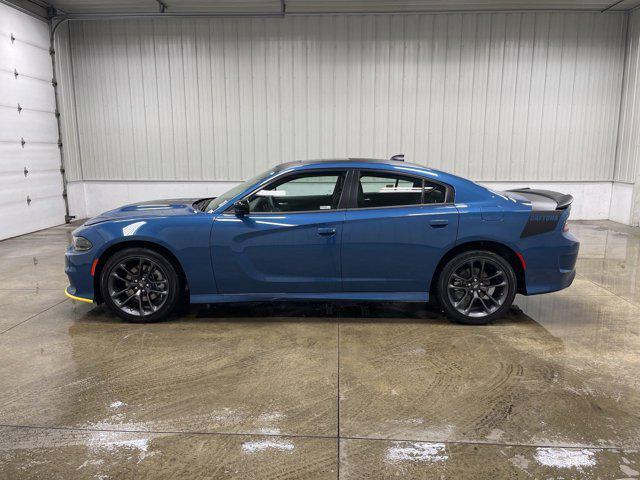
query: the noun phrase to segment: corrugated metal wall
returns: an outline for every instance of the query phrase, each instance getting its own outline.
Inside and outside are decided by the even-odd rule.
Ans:
[[[58,105],[61,115],[61,121],[60,125],[65,167],[67,179],[76,180],[83,178],[82,171],[81,154],[79,142],[79,132],[75,105],[91,99],[85,99],[76,96],[73,67],[71,55],[70,33],[68,24],[64,24],[56,34],[54,48],[56,55],[56,68],[58,99]]]
[[[354,156],[383,157],[403,151],[408,159],[481,180],[612,180],[623,68],[626,16],[622,13],[471,13],[467,14],[351,16],[303,16],[280,19],[183,19],[73,22],[70,27],[70,64],[76,103],[75,110],[65,98],[63,114],[67,132],[75,131],[73,114],[77,112],[77,150],[66,149],[69,179],[241,180],[277,162],[295,159]]]
[[[625,75],[623,91],[618,148],[615,176],[615,181],[635,182],[638,174],[637,166],[640,156],[640,9],[630,13],[628,37],[628,45]]]

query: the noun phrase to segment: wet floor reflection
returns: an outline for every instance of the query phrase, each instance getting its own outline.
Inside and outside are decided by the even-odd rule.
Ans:
[[[610,222],[579,222],[571,225],[573,233],[581,240],[580,255],[577,264],[577,272],[583,277],[640,306],[640,233],[638,228],[628,227]]]
[[[63,300],[59,253],[68,242],[68,227],[0,244],[0,304],[7,312],[0,325],[0,424],[17,427],[0,427],[0,470],[15,478],[122,477],[133,471],[142,479],[204,474],[220,478],[336,478],[339,459],[341,478],[502,478],[639,478],[640,465],[640,310],[638,280],[640,237],[635,231],[609,223],[573,223],[571,228],[582,242],[576,281],[567,291],[532,297],[518,296],[509,315],[489,326],[465,326],[449,323],[436,307],[409,303],[344,302],[287,302],[221,305],[185,308],[167,322],[145,325],[125,324],[102,308]]]

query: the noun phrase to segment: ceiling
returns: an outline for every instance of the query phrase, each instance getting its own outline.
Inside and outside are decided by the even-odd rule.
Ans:
[[[24,8],[30,7],[44,9],[48,6],[56,7],[59,15],[105,15],[110,16],[124,14],[164,14],[249,15],[313,14],[318,13],[388,13],[411,12],[489,11],[506,10],[570,10],[583,11],[630,10],[640,5],[640,0],[465,0],[101,0],[7,0]]]

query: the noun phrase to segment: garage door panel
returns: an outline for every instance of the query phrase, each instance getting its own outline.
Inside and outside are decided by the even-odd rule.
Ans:
[[[38,142],[57,143],[58,139],[58,132],[57,121],[54,114],[47,112],[24,110],[18,112],[17,108],[0,107],[0,140],[5,141],[19,141],[23,137],[27,143]]]
[[[55,116],[55,96],[52,84],[52,64],[48,49],[49,41],[49,25],[0,3],[0,239],[23,234],[61,224],[65,221],[65,208],[58,142],[59,135],[57,120]],[[12,32],[16,41],[9,40]],[[15,68],[18,73],[17,78],[13,73]],[[19,112],[18,103],[23,108]]]
[[[20,75],[24,75],[50,81],[53,77],[52,70],[52,64],[49,51],[32,45],[16,41],[13,45],[14,49],[14,67]]]
[[[12,42],[8,36],[2,35],[0,38],[0,69],[11,72],[16,70],[19,75],[28,76],[50,81],[52,78],[52,63],[48,49],[44,49],[30,44],[18,41]]]
[[[16,10],[4,4],[0,4],[0,33],[7,35],[13,33],[16,39],[22,40],[44,48],[48,48],[49,42],[49,32],[48,25],[43,21],[30,16]]]
[[[53,197],[49,198],[36,199],[28,206],[26,202],[19,204],[0,204],[0,218],[2,218],[0,225],[0,238],[7,238],[28,233],[64,223],[64,202],[61,196],[58,198]],[[26,218],[29,222],[24,222]]]
[[[23,148],[19,143],[0,143],[0,173],[7,173],[11,172],[24,174],[24,168],[27,168],[29,174],[41,171],[55,171],[59,172],[60,166],[60,159],[58,146],[54,144],[31,144]]]
[[[17,85],[17,81],[13,75],[6,71],[0,69],[0,105],[11,106],[15,100],[17,96],[16,91]]]
[[[58,174],[57,178],[53,172],[38,174],[30,178],[20,177],[20,175],[3,175],[0,181],[9,183],[9,187],[0,191],[0,205],[9,208],[13,206],[19,208],[24,205],[31,206],[35,202],[41,203],[46,201],[55,203],[62,199],[63,204],[63,208],[60,213],[64,219],[64,201],[62,195],[62,184]],[[28,225],[33,218],[28,217],[24,217],[21,222]],[[37,215],[41,212],[33,210],[30,214]],[[56,225],[64,222],[59,222],[51,225]],[[57,181],[57,185],[53,182]]]
[[[8,36],[3,34],[0,38],[0,69],[9,72],[13,72],[15,65],[15,61],[13,45],[12,45]]]
[[[5,186],[0,193],[0,204],[20,204],[27,201],[27,196],[32,200],[62,197],[63,188],[59,172],[52,171],[46,172],[37,172],[26,177],[21,173],[12,173],[0,174],[0,180]]]
[[[41,80],[23,76],[16,78],[13,74],[4,71],[0,71],[0,105],[17,107],[18,102],[22,108],[42,111],[55,112],[55,98],[52,84]]]

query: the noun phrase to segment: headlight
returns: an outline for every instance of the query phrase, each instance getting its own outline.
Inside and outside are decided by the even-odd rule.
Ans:
[[[79,237],[73,236],[72,238],[72,242],[73,246],[76,251],[87,251],[91,249],[92,248],[92,244],[90,241],[83,237],[77,236]]]

